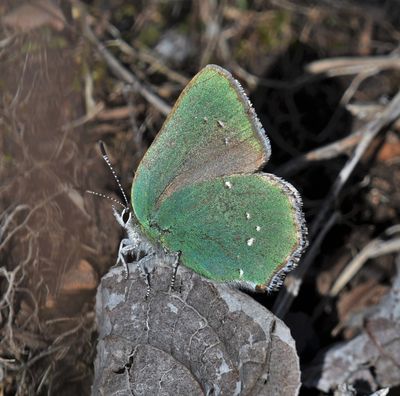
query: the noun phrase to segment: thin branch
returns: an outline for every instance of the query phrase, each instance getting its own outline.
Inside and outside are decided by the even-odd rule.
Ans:
[[[183,86],[187,85],[189,79],[177,72],[173,70],[160,61],[160,59],[155,56],[148,50],[144,49],[138,50],[134,48],[120,38],[119,31],[117,34],[115,29],[109,31],[116,38],[107,42],[109,46],[115,45],[124,53],[130,56],[137,58],[142,61],[150,65],[152,69],[167,76],[169,80],[177,82]]]
[[[61,130],[65,132],[70,130],[81,126],[91,121],[97,117],[105,108],[104,103],[100,102],[101,103],[98,103],[92,108],[84,115],[76,119],[65,124],[61,127]]]
[[[337,124],[342,114],[343,110],[353,97],[359,88],[362,83],[366,80],[371,77],[376,76],[376,70],[372,68],[366,68],[366,70],[361,71],[359,74],[355,75],[350,84],[346,89],[341,98],[339,103],[324,129],[319,133],[318,138],[320,141],[324,141],[331,132],[332,130]]]
[[[171,112],[171,108],[168,104],[140,82],[135,75],[123,66],[105,46],[104,44],[99,41],[91,29],[86,16],[83,10],[83,7],[81,7],[83,15],[82,19],[83,21],[83,34],[96,48],[115,75],[126,83],[132,85],[133,89],[140,93],[145,99],[159,110],[162,114],[167,115]]]
[[[310,240],[312,241],[318,234],[322,225],[326,222],[326,217],[355,168],[364,153],[378,132],[393,123],[400,115],[400,91],[391,101],[380,115],[365,126],[363,135],[353,153],[344,166],[337,177],[330,191],[322,204],[321,208],[314,220],[310,228]],[[298,295],[305,274],[314,260],[303,260],[299,267],[291,273],[291,281],[286,288],[281,291],[275,304],[276,310],[280,312],[280,317],[283,317],[289,309],[293,301]],[[291,295],[286,297],[285,294]]]
[[[359,143],[362,137],[364,130],[358,130],[346,137],[338,140],[334,142],[310,151],[289,161],[277,169],[276,173],[280,175],[286,175],[286,176],[299,171],[307,166],[310,162],[328,160],[344,154],[348,154],[349,150],[353,148]]]
[[[325,59],[313,62],[307,65],[306,71],[312,74],[325,74],[330,77],[357,74],[370,70],[374,70],[377,72],[388,69],[400,69],[400,57],[398,56],[385,56],[363,57],[345,57]]]
[[[302,277],[296,276],[296,270],[287,275],[285,282],[288,291],[284,293],[280,293],[273,307],[272,311],[277,317],[283,318],[290,307],[293,301],[298,294],[302,283]],[[337,221],[339,217],[339,212],[334,212],[323,227],[304,256],[299,268],[303,268],[304,267],[309,268],[320,250],[320,246],[324,240],[326,235]]]
[[[359,143],[365,131],[368,127],[368,124],[367,127],[363,126],[351,134],[334,142],[310,151],[307,153],[294,158],[276,170],[277,173],[286,176],[299,171],[308,165],[310,161],[320,161],[334,158],[343,154],[348,154],[349,150],[351,149]],[[371,74],[367,72],[362,72],[355,78],[346,91],[340,102],[342,106],[346,106],[351,98],[354,94],[355,90],[364,79],[369,77]],[[379,105],[379,109],[375,109],[375,119],[378,113],[380,115],[384,109],[384,107]]]
[[[339,293],[356,274],[369,259],[400,251],[400,237],[399,237],[386,241],[379,239],[375,239],[369,242],[349,263],[339,276],[333,285],[329,293],[329,297],[336,297]]]
[[[0,246],[0,252],[7,244],[12,238],[19,230],[24,228],[28,223],[33,214],[40,209],[45,206],[49,203],[54,199],[65,192],[65,188],[60,191],[56,192],[48,197],[44,200],[42,201],[30,210],[22,222],[12,229],[10,233],[8,233],[6,237],[1,241]],[[30,207],[26,207],[26,205],[19,205],[18,208],[28,209]]]
[[[352,173],[355,167],[370,144],[377,134],[383,129],[395,121],[400,115],[400,92],[398,92],[379,117],[367,124],[365,131],[361,140],[357,146],[352,156],[348,161],[340,173],[332,189],[332,195],[331,199],[328,195],[328,203],[336,199],[338,195]]]

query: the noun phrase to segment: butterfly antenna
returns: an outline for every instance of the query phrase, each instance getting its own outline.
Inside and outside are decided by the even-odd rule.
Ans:
[[[86,190],[86,194],[87,193],[100,197],[105,198],[114,202],[115,203],[119,204],[121,206],[126,209],[127,207],[121,202],[114,198],[101,193],[95,192],[90,190]]]
[[[116,173],[113,168],[110,160],[106,152],[104,142],[100,141],[99,144],[102,156],[111,171],[118,186],[123,196],[126,206],[124,207],[129,208],[130,206],[127,197],[123,189],[119,179]]]

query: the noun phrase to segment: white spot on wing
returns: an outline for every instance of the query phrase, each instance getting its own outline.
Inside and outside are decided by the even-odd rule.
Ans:
[[[230,181],[226,181],[224,184],[226,188],[227,187],[229,189],[233,188],[232,187],[232,183]]]
[[[254,244],[255,240],[255,238],[250,238],[246,241],[248,246],[252,246]]]

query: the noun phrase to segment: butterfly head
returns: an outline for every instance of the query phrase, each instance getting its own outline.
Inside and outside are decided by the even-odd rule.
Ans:
[[[134,217],[130,208],[129,207],[125,207],[120,211],[117,210],[115,206],[113,206],[113,213],[118,223],[125,229],[130,229],[134,224]]]

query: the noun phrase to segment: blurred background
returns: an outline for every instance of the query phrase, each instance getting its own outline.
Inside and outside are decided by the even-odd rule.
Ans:
[[[210,0],[132,1],[1,0],[0,13],[0,395],[57,394],[90,394],[96,343],[94,307],[96,288],[101,278],[115,262],[121,230],[113,218],[109,202],[84,194],[87,189],[117,196],[117,188],[99,153],[97,142],[103,139],[125,190],[129,191],[136,166],[156,135],[180,92],[195,73],[208,63],[220,64],[242,82],[271,141],[273,155],[265,170],[285,178],[301,192],[310,233],[310,246],[297,271],[288,278],[282,292],[253,297],[284,320],[295,338],[303,376],[302,395],[368,395],[382,388],[390,388],[390,395],[400,394],[400,121],[399,87],[400,79],[400,4],[397,0],[341,1],[249,0]]]

